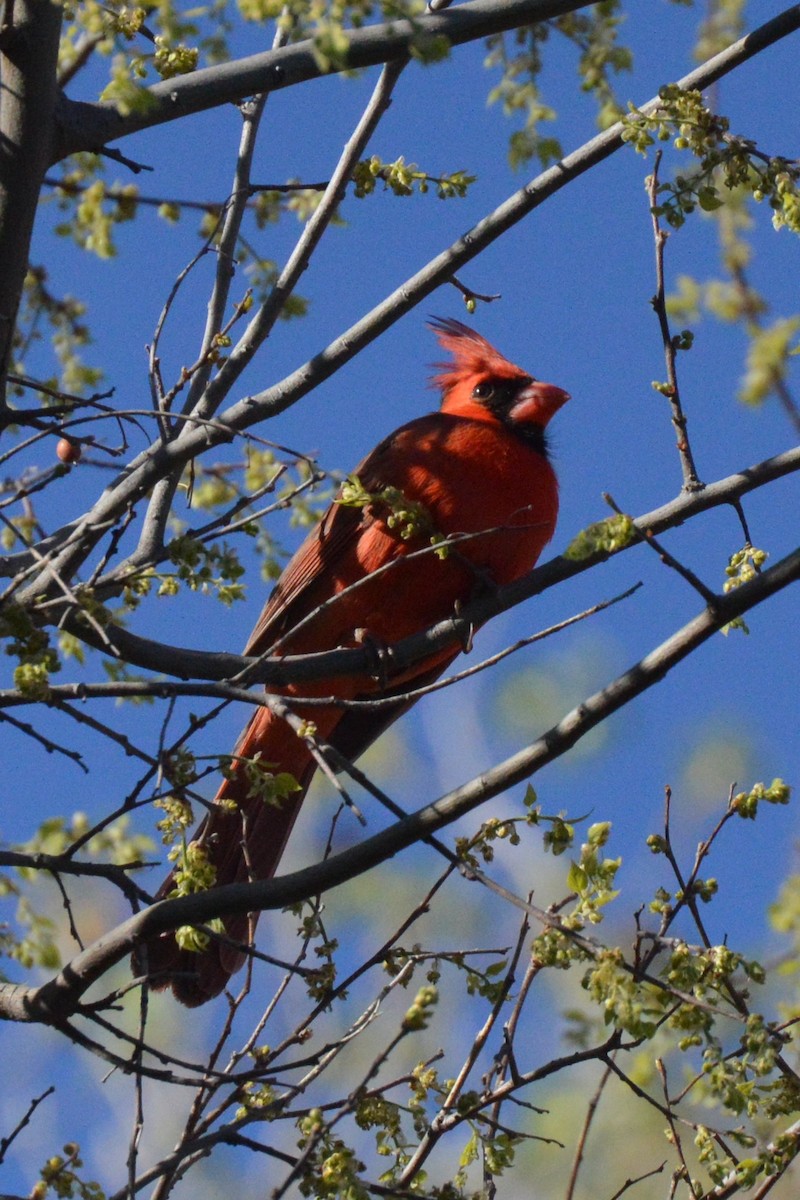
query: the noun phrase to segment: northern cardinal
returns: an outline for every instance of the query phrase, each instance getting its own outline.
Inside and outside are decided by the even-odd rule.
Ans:
[[[453,319],[433,319],[431,327],[452,361],[439,365],[433,382],[442,392],[441,410],[410,421],[381,442],[355,470],[356,503],[344,504],[341,492],[285,568],[246,646],[245,655],[286,654],[305,654],[372,641],[377,646],[391,644],[445,619],[480,590],[506,584],[530,571],[554,531],[558,507],[557,481],[547,454],[546,425],[569,397],[564,390],[536,379],[508,360],[472,329]],[[273,876],[317,765],[307,742],[268,708],[258,708],[236,747],[232,777],[224,780],[197,836],[214,868],[215,885]],[[280,688],[291,710],[315,726],[315,736],[351,760],[357,758],[380,733],[413,703],[405,693],[436,680],[460,650],[448,645],[387,682],[366,674]],[[245,960],[241,945],[249,940],[255,917],[225,917],[226,935],[240,947],[215,937],[202,952],[180,949],[171,933],[152,940],[133,965],[148,972],[153,988],[171,986],[178,1000],[195,1007],[220,993]],[[291,774],[299,786],[276,805],[250,793],[252,785],[242,761],[254,759],[271,772]],[[398,698],[391,706],[353,708],[302,705],[303,696],[347,699]],[[439,538],[445,552],[408,555]],[[175,885],[171,874],[159,890],[159,899],[170,895]],[[394,564],[361,587],[350,587],[388,564]]]

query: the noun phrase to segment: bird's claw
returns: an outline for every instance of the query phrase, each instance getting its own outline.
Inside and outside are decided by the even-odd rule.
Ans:
[[[388,683],[389,651],[388,646],[385,642],[371,634],[367,628],[359,628],[354,631],[355,643],[363,647],[368,657],[368,674],[378,683],[380,690],[385,690]]]
[[[472,652],[475,627],[471,620],[465,623],[461,615],[462,603],[457,599],[454,606],[454,618],[456,622],[456,629],[462,648],[462,652],[466,654]]]

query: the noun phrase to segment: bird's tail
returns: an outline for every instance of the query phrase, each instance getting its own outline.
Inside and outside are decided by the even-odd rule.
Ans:
[[[317,765],[306,742],[294,733],[284,720],[266,708],[260,708],[249,722],[237,746],[231,777],[223,780],[211,809],[200,827],[193,844],[201,846],[214,871],[213,886],[273,877]],[[173,932],[155,937],[134,953],[134,973],[148,975],[152,987],[159,990],[171,985],[176,998],[189,1007],[201,1005],[224,990],[230,977],[245,963],[247,945],[251,943],[258,914],[243,914],[224,917],[225,937],[212,937],[204,950],[181,949]],[[176,868],[159,888],[156,899],[165,899],[176,892]]]

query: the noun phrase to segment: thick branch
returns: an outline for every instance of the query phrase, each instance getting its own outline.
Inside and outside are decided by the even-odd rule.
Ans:
[[[52,619],[95,648],[107,653],[112,649],[120,659],[131,665],[184,679],[229,680],[245,671],[250,682],[281,686],[287,683],[357,674],[371,670],[371,651],[367,648],[332,649],[323,653],[298,656],[288,655],[275,660],[257,660],[230,653],[202,651],[154,641],[138,636],[122,627],[110,626],[104,631],[108,641],[101,643],[86,626],[73,620],[59,608]],[[584,572],[610,556],[604,552],[576,561],[557,556],[518,581],[478,598],[456,616],[387,649],[387,669],[398,673],[436,650],[456,641],[463,645],[472,628],[567,579]],[[744,470],[708,485],[702,492],[682,493],[670,502],[635,519],[634,524],[639,533],[657,535],[715,507],[733,503],[748,493],[800,469],[800,446]]]
[[[237,102],[253,94],[275,91],[323,76],[310,40],[274,51],[265,52],[158,83],[146,90],[151,102],[145,110],[122,117],[112,106],[63,100],[60,114],[61,137],[54,161],[80,150],[97,150],[112,140],[230,102]],[[425,14],[413,24],[404,19],[349,32],[349,48],[346,69],[374,66],[409,55],[415,36],[446,36],[453,46],[565,14],[587,6],[586,0],[471,0],[445,12]],[[793,5],[716,57],[720,69],[707,83],[714,82],[731,69],[726,60],[729,55],[740,64],[800,27],[800,7]]]
[[[37,988],[8,984],[0,986],[0,1019],[60,1025],[79,1008],[81,997],[112,966],[126,957],[137,942],[185,924],[202,924],[217,916],[282,908],[353,879],[474,810],[485,801],[528,778],[565,753],[590,730],[665,677],[668,672],[735,617],[740,616],[800,578],[800,548],[763,573],[719,599],[602,690],[586,699],[531,745],[476,778],[348,850],[310,868],[264,882],[230,885],[192,896],[160,902],[118,926],[74,958],[53,980]]]
[[[77,102],[63,99],[60,114],[61,136],[53,162],[77,151],[97,151],[109,142],[155,126],[229,103],[236,103],[252,95],[273,92],[325,76],[326,72],[319,66],[311,39],[295,44],[202,69],[187,75],[162,81],[147,89],[148,102],[141,110],[122,117],[112,105]],[[350,70],[379,65],[409,55],[416,37],[445,36],[454,46],[497,33],[562,15],[586,6],[586,0],[473,0],[445,13],[423,15],[414,22],[399,20],[350,31],[346,67],[337,68]]]

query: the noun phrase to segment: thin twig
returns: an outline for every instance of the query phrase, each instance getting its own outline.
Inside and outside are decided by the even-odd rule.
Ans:
[[[640,540],[656,551],[664,564],[670,567],[691,585],[705,601],[708,605],[715,602],[716,594],[693,572],[676,558],[659,542],[655,538],[650,529],[640,535]],[[603,492],[603,498],[618,515],[625,515],[613,498],[608,492]]]
[[[648,179],[648,194],[650,202],[655,244],[656,270],[656,293],[651,302],[659,322],[666,362],[667,382],[664,392],[670,401],[672,423],[675,428],[683,478],[683,491],[700,491],[704,485],[698,477],[687,432],[687,420],[682,407],[677,377],[676,363],[677,343],[671,334],[666,307],[664,272],[664,248],[669,236],[661,227],[657,209],[658,173],[662,152],[657,151],[652,174]]]
[[[22,733],[39,743],[49,754],[56,753],[61,754],[77,764],[86,775],[90,772],[82,756],[79,752],[62,746],[41,733],[30,723],[20,721],[7,712],[0,712],[0,720],[4,721]]]
[[[612,1068],[607,1065],[594,1092],[589,1099],[584,1120],[578,1140],[565,1196],[565,1200],[573,1200],[584,1155],[588,1136],[604,1090],[612,1074]]]
[[[610,1200],[618,1200],[627,1191],[641,1182],[654,1176],[662,1173],[666,1165],[666,1159],[659,1166],[632,1178],[627,1179],[624,1183],[610,1198]]]
[[[29,1123],[38,1106],[47,1098],[55,1092],[55,1087],[50,1085],[42,1094],[31,1101],[25,1113],[11,1132],[6,1136],[0,1139],[0,1163],[2,1163],[8,1150],[13,1142]]]

